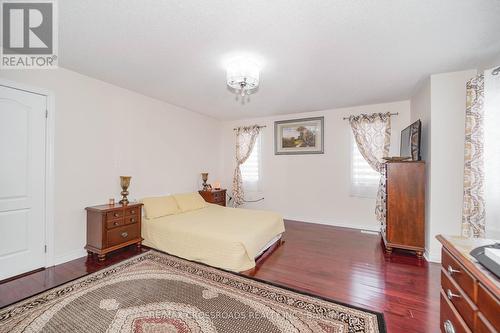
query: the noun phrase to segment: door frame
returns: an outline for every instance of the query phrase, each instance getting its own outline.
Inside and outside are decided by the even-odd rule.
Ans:
[[[47,247],[45,254],[45,268],[54,265],[54,236],[55,232],[54,213],[54,189],[55,185],[54,164],[54,150],[55,128],[55,98],[53,92],[43,88],[35,87],[12,81],[0,78],[0,85],[5,87],[40,95],[46,98],[47,117],[45,124],[46,128],[45,139],[45,206],[44,204],[45,212],[44,220],[45,228],[45,243]]]

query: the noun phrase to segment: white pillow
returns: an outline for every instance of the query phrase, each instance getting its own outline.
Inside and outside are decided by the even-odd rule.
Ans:
[[[141,201],[144,205],[145,214],[147,219],[152,219],[164,216],[180,213],[180,210],[178,206],[176,201],[173,196],[163,196],[159,197],[150,197],[142,199]]]
[[[200,209],[207,207],[208,205],[200,194],[196,192],[192,193],[178,194],[173,195],[181,211],[184,212]]]

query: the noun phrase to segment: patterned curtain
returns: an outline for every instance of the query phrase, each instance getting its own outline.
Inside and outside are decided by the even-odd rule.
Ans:
[[[368,163],[373,169],[381,174],[377,195],[375,211],[377,219],[380,223],[385,223],[385,216],[386,208],[384,203],[385,197],[385,170],[384,163],[382,158],[388,156],[390,146],[391,126],[390,113],[377,113],[370,115],[363,114],[356,116],[349,116],[349,122],[351,127],[359,150],[361,154]]]
[[[479,75],[468,81],[466,85],[467,92],[466,109],[465,144],[464,173],[464,189],[463,204],[462,227],[462,235],[465,237],[484,237],[485,231],[485,211],[484,188],[484,162],[483,158],[484,150],[484,129],[483,125],[484,117],[484,75]]]
[[[248,158],[250,156],[255,144],[258,135],[260,131],[260,127],[257,124],[252,126],[244,127],[240,127],[236,129],[236,161],[237,163],[234,174],[232,188],[234,200],[234,207],[240,206],[244,201],[244,192],[242,184],[242,180],[240,167]]]

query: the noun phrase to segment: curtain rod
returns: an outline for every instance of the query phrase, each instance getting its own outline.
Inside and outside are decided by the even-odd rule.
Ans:
[[[264,125],[262,126],[256,126],[259,128],[264,128],[268,126]],[[238,128],[233,128],[233,130],[238,130]]]
[[[399,115],[399,112],[395,112],[397,113],[390,113],[391,116],[394,116]],[[348,118],[350,117],[344,117],[341,119],[346,120],[350,119]]]

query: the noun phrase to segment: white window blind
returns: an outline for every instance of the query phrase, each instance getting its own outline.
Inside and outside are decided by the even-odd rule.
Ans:
[[[242,164],[240,168],[243,182],[244,189],[247,191],[256,191],[259,189],[261,177],[261,135],[259,134],[257,138],[253,149],[248,159]]]
[[[351,196],[375,198],[377,191],[380,178],[380,174],[374,170],[366,161],[359,151],[353,135],[351,134]]]

